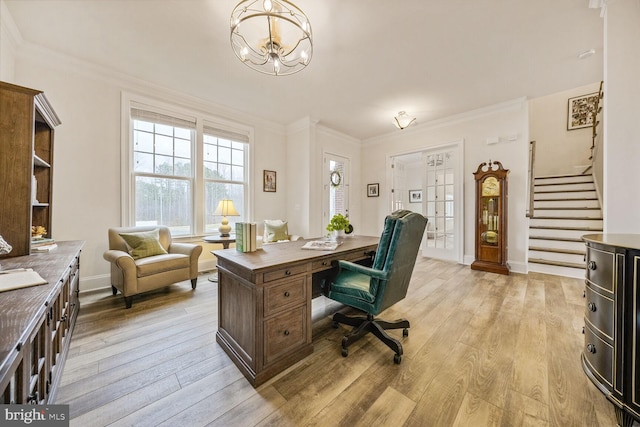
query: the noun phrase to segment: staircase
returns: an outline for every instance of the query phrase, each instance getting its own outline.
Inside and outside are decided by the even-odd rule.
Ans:
[[[570,277],[583,278],[585,274],[584,256],[586,247],[580,237],[586,234],[601,233],[603,229],[602,211],[596,193],[592,175],[575,175],[540,177],[534,179],[534,214],[530,219],[529,231],[528,270],[531,271]]]

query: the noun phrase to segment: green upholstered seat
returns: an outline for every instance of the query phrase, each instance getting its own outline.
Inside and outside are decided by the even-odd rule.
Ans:
[[[350,334],[343,338],[342,347],[342,355],[348,355],[348,346],[369,332],[373,333],[395,351],[394,361],[401,363],[402,347],[399,341],[389,336],[384,329],[403,329],[403,334],[408,335],[409,321],[402,319],[395,322],[386,322],[373,319],[376,315],[405,297],[428,219],[419,214],[402,209],[387,216],[372,266],[368,267],[346,261],[339,261],[339,272],[331,284],[328,296],[332,299],[365,312],[367,317],[348,317],[339,312],[333,316],[334,324],[343,323],[354,327]]]

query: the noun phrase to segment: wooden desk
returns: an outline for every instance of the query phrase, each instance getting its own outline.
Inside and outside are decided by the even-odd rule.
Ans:
[[[344,239],[344,243],[334,251],[301,250],[306,240],[265,245],[262,249],[252,253],[242,253],[232,249],[214,251],[218,264],[219,283],[218,294],[218,328],[216,340],[255,388],[313,352],[311,318],[312,282],[319,283],[323,278],[331,275],[332,269],[336,269],[338,260],[360,261],[369,258],[368,254],[377,248],[379,237],[353,236]]]

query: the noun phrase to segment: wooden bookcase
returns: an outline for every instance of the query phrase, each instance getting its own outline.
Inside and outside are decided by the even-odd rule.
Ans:
[[[53,158],[54,128],[60,124],[60,120],[50,105],[43,92],[3,82],[0,82],[0,159],[0,198],[3,202],[0,206],[0,234],[13,248],[10,254],[0,257],[29,255],[31,248],[31,227],[39,225],[45,227],[47,231],[46,237],[51,237]]]

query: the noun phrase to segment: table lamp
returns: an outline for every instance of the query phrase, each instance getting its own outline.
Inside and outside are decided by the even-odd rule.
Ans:
[[[228,221],[227,216],[238,216],[240,215],[235,208],[232,200],[226,199],[222,199],[219,203],[213,215],[222,215],[223,217],[219,228],[219,232],[221,237],[227,237],[230,235],[231,227]]]

